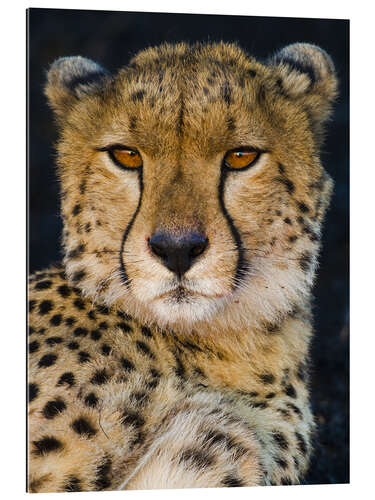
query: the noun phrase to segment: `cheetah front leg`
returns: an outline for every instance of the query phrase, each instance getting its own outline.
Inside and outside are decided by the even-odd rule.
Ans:
[[[253,430],[241,418],[202,397],[200,402],[189,401],[181,408],[172,409],[164,420],[163,431],[154,441],[133,472],[123,483],[120,489],[158,489],[250,486],[264,484],[259,455],[259,447]]]

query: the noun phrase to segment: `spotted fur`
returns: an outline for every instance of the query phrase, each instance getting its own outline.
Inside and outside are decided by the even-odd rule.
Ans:
[[[221,43],[209,45],[165,45],[140,52],[127,66],[113,76],[92,61],[79,57],[59,59],[49,70],[46,91],[60,128],[58,151],[65,252],[64,263],[31,276],[29,296],[29,492],[200,487],[230,487],[299,483],[308,467],[314,423],[309,404],[308,385],[309,345],[312,333],[310,299],[317,263],[322,222],[333,184],[319,162],[319,151],[337,84],[332,62],[323,50],[308,44],[292,44],[262,64],[234,45]],[[195,230],[207,235],[209,246],[180,281],[151,252],[146,241],[159,229],[178,235]],[[228,171],[222,161],[226,151],[240,146],[251,146],[263,152],[255,166],[243,171]],[[115,165],[105,150],[116,143],[137,149],[143,157],[142,169],[127,172]]]

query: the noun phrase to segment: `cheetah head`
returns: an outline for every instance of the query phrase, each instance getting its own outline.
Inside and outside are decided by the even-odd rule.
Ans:
[[[324,123],[329,117],[337,86],[333,65],[328,55],[316,46],[298,43],[288,46],[263,63],[248,56],[236,45],[220,43],[211,45],[165,45],[140,52],[127,66],[113,76],[96,63],[79,56],[58,59],[49,70],[46,92],[60,129],[58,161],[62,190],[63,237],[67,274],[71,282],[94,300],[110,305],[114,304],[145,321],[187,330],[209,323],[245,325],[276,322],[306,298],[313,282],[319,245],[321,224],[330,196],[332,182],[321,166],[319,156]]]

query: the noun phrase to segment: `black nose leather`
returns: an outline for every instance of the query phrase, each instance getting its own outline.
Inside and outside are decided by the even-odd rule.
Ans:
[[[208,244],[208,239],[201,234],[193,232],[178,236],[163,232],[156,232],[149,240],[149,246],[152,252],[161,259],[164,265],[180,277],[191,267],[195,259],[204,252]]]

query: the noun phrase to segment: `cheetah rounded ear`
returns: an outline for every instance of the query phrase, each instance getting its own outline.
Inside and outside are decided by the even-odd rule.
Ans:
[[[71,106],[84,96],[89,94],[102,87],[110,75],[104,68],[89,59],[80,56],[60,58],[53,63],[47,73],[47,81],[45,89],[45,93],[49,101],[50,105],[59,119],[71,108]]]
[[[333,62],[329,55],[322,49],[317,46],[306,43],[296,43],[287,46],[277,53],[268,61],[270,65],[274,66],[277,73],[277,84],[281,92],[286,96],[292,99],[300,99],[306,110],[309,114],[312,126],[317,135],[317,139],[321,138],[323,126],[324,122],[331,116],[332,104],[337,96],[338,81],[336,76]]]

